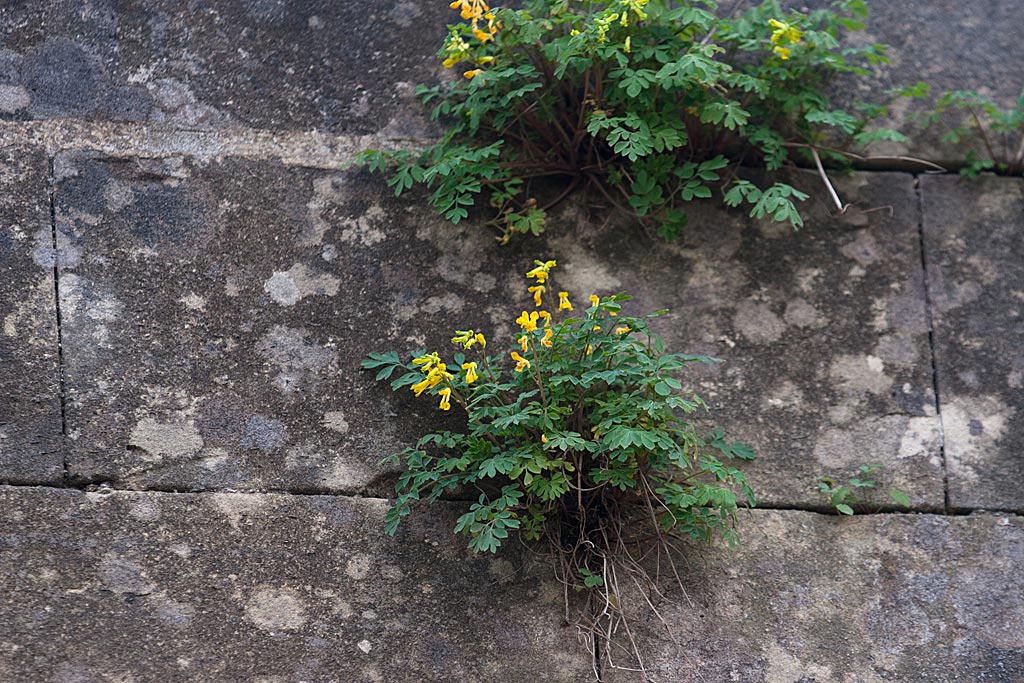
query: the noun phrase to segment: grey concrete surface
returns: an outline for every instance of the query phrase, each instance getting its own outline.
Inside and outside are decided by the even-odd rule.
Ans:
[[[1024,252],[1024,183],[1019,179],[988,177],[970,181],[949,177],[922,178],[925,239],[935,329],[936,363],[948,474],[950,504],[955,507],[1021,510],[1024,499],[1019,482],[1024,474]]]
[[[420,517],[391,540],[381,531],[387,501],[333,497],[230,494],[85,493],[72,490],[0,487],[0,619],[0,679],[8,683],[139,681],[366,683],[413,681],[585,682],[592,679],[592,655],[578,646],[574,629],[562,626],[562,590],[542,567],[530,563],[527,553],[508,553],[499,558],[470,556],[465,544],[451,536],[456,510],[441,505],[436,515]]]
[[[17,0],[0,7],[0,117],[14,119],[59,117],[144,122],[180,128],[248,127],[279,130],[314,129],[348,133],[375,132],[392,122],[395,133],[408,134],[398,105],[411,101],[413,85],[436,78],[443,70],[433,56],[445,34],[445,24],[458,16],[445,3],[398,1],[376,3],[313,1],[290,3],[267,0],[88,2],[54,0],[40,3]]]
[[[107,160],[79,153],[56,157],[56,217],[58,229],[81,255],[62,269],[60,281],[68,391],[67,418],[72,441],[69,470],[73,481],[117,480],[135,487],[277,489],[355,492],[369,486],[384,472],[377,462],[413,437],[395,416],[388,398],[367,391],[373,379],[358,371],[359,360],[409,319],[396,320],[387,306],[428,287],[412,275],[427,263],[396,235],[385,244],[396,216],[368,203],[360,189],[322,172],[237,160],[206,163],[175,157],[152,160]],[[402,338],[428,327],[420,321],[404,329]]]
[[[754,511],[741,517],[742,547],[689,551],[680,563],[687,592],[656,605],[671,628],[671,639],[657,618],[638,608],[632,628],[653,681],[736,681],[764,683],[946,683],[952,681],[1007,683],[1024,679],[1024,581],[1018,567],[1024,559],[1024,518],[1004,515],[945,517],[930,515],[881,515],[841,518],[790,511]],[[643,681],[638,674],[615,670],[605,663],[605,683]],[[622,666],[627,663],[618,647],[607,648]]]
[[[54,253],[47,182],[49,171],[47,157],[41,148],[15,147],[0,148],[0,327],[0,482],[60,482],[63,476],[63,456],[54,278]]]

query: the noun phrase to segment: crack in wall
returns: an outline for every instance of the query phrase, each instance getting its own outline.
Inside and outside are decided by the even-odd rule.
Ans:
[[[54,304],[57,333],[58,385],[58,391],[62,438],[66,439],[68,435],[66,404],[66,390],[65,363],[63,349],[63,324],[61,306],[59,281],[60,275],[60,263],[56,221],[56,187],[54,167],[55,161],[54,156],[48,156],[48,176],[47,187],[53,258]],[[69,483],[69,468],[66,448],[62,454],[62,481],[65,486]]]
[[[227,494],[335,498],[345,498],[384,501],[389,501],[394,499],[360,493],[343,493],[296,489],[263,489],[259,490],[215,489],[204,489],[188,490],[156,487],[146,488],[133,488],[118,486],[109,482],[83,484],[70,482],[65,485],[57,486],[47,483],[1,482],[0,487],[15,489],[29,489],[71,491],[79,491],[85,493],[124,493],[186,495],[218,495]],[[950,507],[946,509],[916,508],[909,509],[888,505],[875,509],[856,513],[854,517],[873,517],[924,514],[934,514],[952,517],[966,517],[977,514],[998,514],[1024,517],[1024,508],[964,507]],[[772,504],[763,504],[753,508],[741,508],[741,512],[751,513],[761,511],[800,512],[824,516],[846,518],[846,516],[827,506]],[[452,504],[476,502],[476,499],[459,499],[437,501]]]
[[[950,514],[949,481],[947,459],[945,449],[945,434],[942,416],[939,380],[937,369],[937,361],[930,278],[929,274],[924,229],[925,214],[924,209],[924,200],[921,184],[921,176],[915,175],[913,181],[918,219],[919,250],[924,292],[924,300],[930,359],[933,392],[935,399],[935,407],[939,430],[939,449],[942,466],[944,510],[946,514]]]

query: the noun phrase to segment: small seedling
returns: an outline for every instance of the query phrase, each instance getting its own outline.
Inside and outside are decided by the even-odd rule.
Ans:
[[[875,507],[875,511],[882,509],[882,504],[872,504],[871,493],[876,488],[876,480],[867,477],[881,472],[884,468],[884,464],[863,464],[859,466],[857,475],[847,480],[846,484],[840,484],[830,477],[822,477],[818,483],[818,489],[821,494],[827,497],[831,506],[842,515],[855,515],[855,506],[864,509]],[[905,493],[897,489],[889,489],[888,496],[899,505],[905,507],[910,507],[911,501]]]

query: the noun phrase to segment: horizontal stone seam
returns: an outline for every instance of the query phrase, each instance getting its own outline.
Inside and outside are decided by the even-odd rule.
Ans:
[[[230,495],[241,495],[306,498],[344,498],[386,502],[390,499],[367,495],[268,489],[270,490],[248,491],[225,489],[207,489],[191,491],[178,489],[147,488],[143,489],[125,488],[106,486],[97,488],[94,484],[79,486],[60,486],[43,483],[17,483],[1,482],[0,491],[7,489],[22,489],[46,491],[63,491],[102,495],[131,493],[193,496]]]
[[[43,144],[50,154],[87,149],[102,151],[112,156],[129,157],[189,156],[199,158],[237,157],[278,159],[287,165],[326,169],[336,168],[351,162],[357,153],[367,149],[393,149],[428,146],[439,140],[382,137],[376,134],[341,135],[312,131],[292,131],[239,127],[201,129],[179,128],[127,123],[89,121],[81,119],[58,118],[32,121],[0,121],[0,146]],[[911,174],[919,172],[922,164],[909,159],[888,163],[868,159],[851,164],[854,169],[863,172],[894,172]],[[948,174],[956,174],[964,164],[958,160],[922,159],[921,161],[945,167]],[[797,168],[805,167],[797,161]]]
[[[31,489],[61,491],[74,491],[99,494],[110,493],[149,493],[198,496],[231,494],[261,496],[331,498],[342,498],[378,501],[389,501],[393,499],[350,493],[335,493],[312,490],[267,489],[259,490],[206,489],[191,491],[176,489],[148,488],[123,488],[107,486],[97,489],[95,484],[76,486],[59,486],[43,483],[0,483],[0,489]],[[947,514],[939,508],[924,508],[904,509],[886,505],[872,512],[859,512],[854,516],[861,517],[891,515],[924,515],[964,517],[976,514],[998,514],[1024,517],[1024,509],[976,508],[951,508]],[[845,516],[827,506],[774,504],[769,503],[750,508],[741,508],[740,512],[775,511],[801,512],[826,516]],[[476,503],[475,499],[443,499],[448,503]]]

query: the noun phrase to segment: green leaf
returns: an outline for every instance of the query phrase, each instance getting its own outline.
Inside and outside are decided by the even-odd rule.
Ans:
[[[834,506],[841,514],[846,515],[853,515],[854,511],[851,507],[845,504],[838,504]]]
[[[911,507],[911,501],[908,495],[901,491],[896,489],[894,489],[889,491],[890,497],[898,504],[905,507]]]

